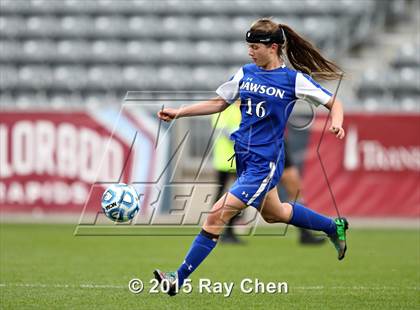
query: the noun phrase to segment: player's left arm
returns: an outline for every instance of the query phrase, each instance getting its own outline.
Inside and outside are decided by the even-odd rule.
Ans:
[[[344,138],[345,134],[343,127],[343,120],[344,116],[343,109],[343,105],[341,101],[336,98],[333,94],[313,80],[309,75],[298,72],[296,76],[295,93],[297,98],[302,99],[311,103],[316,106],[323,105],[331,111],[332,122],[329,131],[334,134],[335,134],[337,138],[342,139]]]
[[[336,98],[332,97],[324,106],[331,111],[331,119],[332,119],[330,128],[329,129],[330,132],[336,135],[337,138],[342,139],[344,138],[345,134],[345,132],[342,126],[343,126],[343,121],[344,117],[343,106],[342,102]]]

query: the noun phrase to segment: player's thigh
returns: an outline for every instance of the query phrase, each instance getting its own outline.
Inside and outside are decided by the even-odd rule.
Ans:
[[[298,169],[294,166],[290,166],[286,168],[285,168],[281,177],[280,181],[285,188],[287,192],[289,200],[290,199],[298,199],[300,195],[300,189],[301,185],[299,173]]]
[[[221,197],[213,206],[204,223],[203,228],[207,231],[211,233],[218,234],[223,230],[223,226],[228,223],[231,218],[240,212],[247,207],[245,203],[240,200],[230,193],[228,192]]]
[[[261,206],[258,210],[266,222],[271,223],[283,222],[285,223],[289,222],[290,218],[292,214],[292,206],[288,203],[282,203],[278,195],[277,187],[275,187],[269,191],[266,196]]]

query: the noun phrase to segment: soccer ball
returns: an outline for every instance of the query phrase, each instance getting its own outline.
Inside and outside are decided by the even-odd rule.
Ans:
[[[125,222],[131,220],[139,212],[140,208],[140,204],[137,192],[133,187],[122,183],[114,184],[108,187],[105,191],[102,197],[101,204],[103,210],[106,216],[113,221],[118,222]]]

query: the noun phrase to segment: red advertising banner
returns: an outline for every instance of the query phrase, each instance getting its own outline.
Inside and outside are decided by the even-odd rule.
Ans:
[[[155,132],[153,120],[148,121],[145,113],[129,113],[102,109],[97,111],[47,112],[34,112],[4,111],[0,114],[0,212],[81,213],[82,210],[96,212],[99,207],[100,195],[108,183],[137,181],[136,190],[144,196],[143,205],[148,206],[150,181],[155,180],[165,166],[167,151],[155,149],[155,141],[150,131]],[[335,204],[342,216],[374,217],[420,217],[420,115],[352,114],[346,116],[345,122],[346,138],[340,141],[328,132],[322,135],[326,116],[317,117],[311,129],[303,170],[303,196],[310,207],[330,215],[336,215]],[[91,187],[94,182],[100,186]]]
[[[154,168],[154,140],[142,124],[127,113],[119,114],[119,110],[115,111],[104,109],[96,112],[80,111],[29,112],[5,111],[0,112],[0,212],[81,213],[88,198],[98,203],[88,205],[86,211],[97,212],[100,205],[100,195],[108,182],[130,182],[134,176],[139,180],[150,181]],[[133,135],[142,146],[142,156],[133,156]],[[115,129],[116,118],[125,125]],[[104,182],[103,186],[91,186],[96,182]]]
[[[318,117],[311,128],[308,146],[303,169],[303,196],[310,207],[330,215],[336,215],[335,204],[342,216],[373,217],[420,217],[420,115],[358,114],[351,114],[345,116],[345,126],[346,136],[343,141],[337,139],[327,131],[323,134],[326,116]]]

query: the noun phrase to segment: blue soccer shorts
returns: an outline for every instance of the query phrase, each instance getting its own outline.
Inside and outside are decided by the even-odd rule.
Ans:
[[[232,186],[229,191],[232,194],[246,204],[246,205],[258,208],[263,201],[265,196],[271,189],[275,187],[280,180],[284,167],[284,152],[282,147],[279,151],[278,159],[273,161],[268,160],[257,153],[240,146],[236,142],[235,147],[235,154],[237,179]]]

